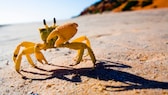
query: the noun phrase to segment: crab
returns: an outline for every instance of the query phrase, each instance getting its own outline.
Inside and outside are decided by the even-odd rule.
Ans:
[[[87,55],[90,55],[93,65],[94,66],[95,66],[96,60],[95,56],[92,49],[91,48],[90,42],[88,38],[86,36],[82,36],[73,40],[70,43],[69,41],[77,32],[77,30],[78,24],[73,22],[71,23],[66,23],[62,25],[56,25],[56,20],[54,17],[54,23],[52,26],[48,26],[46,23],[45,18],[43,21],[45,27],[43,28],[39,28],[41,38],[43,42],[44,43],[37,43],[26,41],[21,42],[16,48],[14,51],[13,58],[15,69],[20,75],[20,67],[23,54],[24,55],[25,55],[29,63],[32,67],[37,67],[34,63],[30,56],[32,54],[34,54],[38,62],[44,64],[48,64],[48,62],[40,50],[45,50],[53,48],[66,48],[73,49],[78,51],[76,58],[77,60],[75,64],[73,65],[76,65],[80,63],[84,54],[84,50],[87,49],[88,51]],[[21,49],[22,48],[24,49]]]

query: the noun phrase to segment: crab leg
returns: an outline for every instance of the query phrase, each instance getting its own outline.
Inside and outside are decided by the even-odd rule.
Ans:
[[[25,54],[28,61],[31,65],[32,67],[36,67],[33,62],[29,54]]]
[[[28,47],[30,48],[25,48],[19,55],[17,59],[18,60],[13,61],[15,62],[15,68],[18,73],[19,73],[21,61],[22,59],[22,55],[26,55],[27,60],[28,60],[33,67],[35,67],[35,66],[32,60],[29,55],[30,53],[31,55],[34,51],[34,47]]]
[[[15,68],[18,73],[19,73],[20,69],[21,59],[22,61],[22,56],[25,55],[28,61],[32,67],[36,67],[31,58],[30,55],[31,54],[35,53],[36,59],[41,63],[43,63],[42,60],[46,61],[44,62],[48,64],[47,60],[45,58],[41,52],[40,50],[45,48],[43,44],[36,44],[32,42],[25,42],[27,41],[23,42],[17,46],[17,47],[14,52],[13,59],[13,60],[15,64]],[[25,47],[24,48],[20,54],[19,55],[19,51],[21,47]]]
[[[80,36],[82,37],[77,38],[71,41],[74,42],[81,42],[86,41],[86,45],[89,47],[91,47],[89,39],[85,36]]]
[[[39,62],[43,64],[43,59],[47,65],[48,63],[44,56],[40,50],[45,48],[44,44],[36,44],[34,50],[35,56],[38,61]]]
[[[17,46],[14,52],[13,59],[13,60],[15,64],[15,68],[18,73],[19,73],[20,67],[22,56],[24,51],[23,50],[21,54],[20,55],[19,52],[21,47],[27,48],[31,49],[29,48],[32,47],[36,44],[32,42],[28,42],[26,41],[24,42],[23,42]],[[34,67],[35,66],[29,55],[27,53],[26,57],[30,64]],[[19,54],[19,56],[17,55]],[[16,59],[17,59],[17,60],[16,61]]]
[[[77,42],[73,42],[71,43],[62,44],[58,47],[66,47],[72,49],[79,50],[78,57],[78,59],[75,65],[79,64],[82,59],[83,53],[84,53],[84,49],[87,49],[91,58],[92,62],[94,65],[95,66],[96,59],[93,52],[90,47],[89,47],[84,43]]]
[[[84,52],[84,48],[82,48],[78,50],[78,59],[75,65],[79,64],[81,62]]]
[[[26,48],[31,47],[35,45],[36,44],[32,42],[28,42],[27,41],[23,42],[17,46],[15,50],[14,49],[13,61],[15,61],[17,57],[21,47],[22,47]]]
[[[86,41],[86,45],[91,48],[90,42],[88,38],[86,36],[82,36],[80,37],[75,39],[71,42],[82,42]],[[79,49],[78,52],[78,56],[80,52],[80,51]],[[84,55],[87,56],[88,56],[88,54]]]

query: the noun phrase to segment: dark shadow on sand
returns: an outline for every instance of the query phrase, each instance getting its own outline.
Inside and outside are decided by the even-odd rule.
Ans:
[[[49,76],[43,79],[33,79],[31,80],[36,80],[40,81],[45,80],[56,78],[63,80],[69,81],[72,82],[82,82],[81,77],[81,76],[85,76],[87,77],[96,79],[106,81],[112,80],[117,82],[121,82],[126,84],[129,86],[116,86],[106,85],[106,88],[110,88],[111,89],[116,88],[121,90],[110,90],[113,91],[121,91],[137,89],[168,89],[168,82],[162,82],[151,80],[146,79],[144,78],[130,73],[117,70],[112,69],[115,68],[120,68],[122,69],[127,68],[131,68],[130,66],[122,64],[123,63],[119,63],[108,61],[106,61],[102,60],[104,61],[99,61],[94,69],[92,68],[81,68],[77,69],[71,68],[59,69],[48,71],[53,73]],[[72,74],[76,75],[71,78],[67,78],[66,76],[68,75],[72,75]],[[37,73],[26,71],[22,71],[28,73],[37,74]]]

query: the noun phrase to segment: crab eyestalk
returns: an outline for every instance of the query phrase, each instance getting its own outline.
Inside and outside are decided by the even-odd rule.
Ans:
[[[54,17],[53,22],[54,20],[54,25],[52,26],[56,26],[56,19]]]
[[[47,26],[46,22],[44,18],[43,23],[46,28],[47,30],[48,28],[48,24]]]

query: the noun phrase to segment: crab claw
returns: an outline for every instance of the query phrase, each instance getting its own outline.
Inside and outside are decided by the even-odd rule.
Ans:
[[[53,38],[57,36],[58,36],[58,40],[57,40],[55,45],[58,46],[61,44],[63,44],[63,43],[68,41],[70,39],[76,34],[77,30],[78,24],[74,23],[66,23],[66,24],[59,26],[50,33],[47,38],[47,42],[48,42]]]
[[[52,39],[57,36],[57,33],[58,29],[56,29],[50,33],[47,38],[47,42],[48,42]]]

